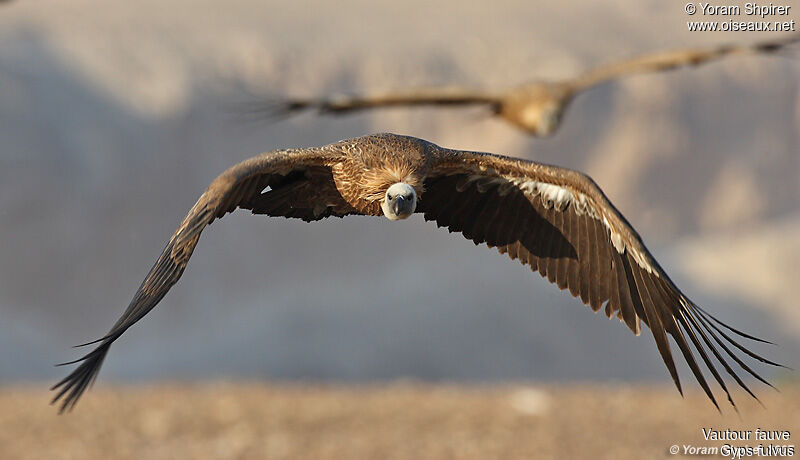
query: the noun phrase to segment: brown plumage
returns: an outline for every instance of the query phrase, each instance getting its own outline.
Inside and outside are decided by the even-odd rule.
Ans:
[[[730,393],[716,367],[714,360],[749,394],[756,397],[730,366],[731,359],[749,374],[769,385],[736,354],[733,349],[763,363],[778,365],[746,349],[732,338],[733,334],[754,340],[760,340],[726,326],[692,302],[677,288],[647,250],[639,236],[588,176],[566,169],[503,156],[446,149],[420,139],[390,134],[378,134],[334,143],[325,147],[268,152],[237,164],[215,179],[182,221],[122,315],[107,334],[94,342],[96,348],[75,362],[80,365],[51,389],[58,391],[52,402],[61,402],[61,411],[71,408],[96,377],[111,344],[156,305],[181,276],[205,226],[240,207],[256,214],[304,219],[309,222],[332,216],[341,217],[352,214],[406,218],[416,211],[424,214],[424,218],[478,243],[484,243],[523,263],[597,311],[603,310],[609,318],[616,316],[638,336],[642,322],[649,327],[665,364],[680,392],[681,387],[667,336],[671,336],[705,393],[716,406],[717,402],[696,359],[698,355],[733,405]]]
[[[729,56],[747,54],[765,54],[774,53],[793,43],[800,41],[800,35],[795,34],[788,38],[745,45],[727,45],[704,49],[683,49],[649,54],[630,59],[599,66],[577,77],[560,81],[535,81],[498,91],[483,90],[474,88],[444,87],[420,88],[373,94],[343,94],[327,97],[306,99],[297,98],[254,105],[258,112],[267,112],[270,116],[280,118],[305,110],[314,110],[321,114],[342,114],[371,109],[396,106],[483,106],[490,108],[496,115],[533,135],[542,137],[552,135],[559,127],[565,110],[576,95],[597,85],[634,74],[649,72],[659,72],[711,62]]]

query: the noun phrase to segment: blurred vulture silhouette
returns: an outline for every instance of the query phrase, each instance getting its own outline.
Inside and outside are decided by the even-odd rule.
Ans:
[[[503,156],[442,148],[425,140],[391,134],[377,134],[331,144],[323,147],[268,152],[235,165],[214,180],[186,216],[143,281],[124,313],[105,336],[86,345],[98,343],[95,349],[73,363],[81,364],[51,389],[57,392],[52,403],[61,402],[61,411],[72,408],[97,375],[112,343],[157,305],[182,274],[205,226],[239,208],[274,217],[298,218],[308,222],[350,215],[384,216],[393,221],[406,219],[416,212],[452,232],[459,232],[476,244],[483,243],[531,268],[596,311],[603,309],[608,318],[617,317],[638,336],[642,322],[649,327],[660,354],[678,390],[682,389],[668,339],[669,334],[707,396],[719,410],[719,406],[695,357],[699,356],[732,405],[734,401],[716,366],[720,365],[752,398],[756,396],[730,366],[729,359],[757,380],[772,386],[745,363],[741,355],[779,367],[734,340],[733,335],[764,342],[728,326],[692,302],[676,287],[645,246],[637,233],[589,177],[576,171]]]
[[[311,110],[323,114],[344,114],[378,108],[404,106],[486,106],[496,115],[535,136],[543,137],[552,135],[559,127],[565,111],[574,97],[583,91],[609,81],[640,73],[666,71],[689,66],[696,66],[729,56],[774,53],[793,43],[800,41],[800,35],[794,34],[789,38],[746,45],[727,45],[704,49],[684,49],[655,53],[596,67],[575,78],[559,81],[535,81],[499,91],[457,87],[441,87],[419,88],[371,94],[341,94],[318,98],[292,98],[252,104],[251,110],[273,119],[280,119],[305,110]]]

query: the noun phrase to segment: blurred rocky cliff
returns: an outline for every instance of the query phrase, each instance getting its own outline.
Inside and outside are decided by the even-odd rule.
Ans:
[[[421,137],[444,146],[508,154],[580,169],[592,175],[640,233],[688,295],[722,318],[782,343],[771,357],[797,357],[800,350],[795,289],[800,270],[800,49],[780,57],[738,57],[692,70],[633,77],[579,95],[554,139],[535,140],[477,110],[395,109],[335,119],[304,116],[273,124],[246,110],[248,103],[264,97],[458,83],[480,86],[506,86],[532,79],[570,76],[593,65],[658,49],[770,38],[762,34],[688,33],[682,7],[655,0],[551,3],[508,1],[482,5],[452,1],[371,2],[147,1],[120,3],[42,0],[13,2],[0,7],[0,328],[0,380],[53,378],[51,363],[74,357],[66,346],[100,336],[115,321],[171,233],[208,183],[229,165],[260,152],[282,147],[319,145],[372,132],[389,131]],[[399,224],[366,217],[309,224],[254,218],[242,212],[232,215],[206,232],[182,281],[147,319],[123,337],[108,359],[105,377],[262,376],[281,378],[362,380],[409,376],[430,379],[667,379],[650,337],[636,338],[505,258],[415,218]]]

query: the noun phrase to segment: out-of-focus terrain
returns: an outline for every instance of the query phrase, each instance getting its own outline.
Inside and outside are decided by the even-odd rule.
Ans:
[[[491,2],[382,2],[142,1],[111,4],[94,0],[54,1],[9,2],[0,9],[0,382],[56,378],[63,371],[50,364],[77,357],[67,346],[101,336],[116,319],[170,234],[207,184],[229,165],[267,149],[323,144],[380,130],[415,135],[445,146],[504,153],[581,169],[592,175],[640,232],[659,260],[691,298],[730,323],[781,344],[758,351],[797,368],[799,352],[795,282],[800,276],[799,50],[787,57],[739,57],[693,70],[633,77],[594,89],[575,100],[555,138],[538,141],[476,110],[388,110],[338,119],[301,116],[275,124],[246,112],[254,98],[455,83],[489,86],[511,85],[531,79],[569,76],[598,63],[665,48],[754,41],[778,35],[687,33],[682,5],[659,1]],[[238,212],[207,229],[183,278],[152,314],[114,345],[100,379],[230,377],[355,381],[414,377],[431,380],[668,380],[650,336],[634,337],[623,327],[600,317],[514,262],[415,218],[399,224],[365,217],[310,224],[258,218]]]
[[[71,414],[60,416],[42,402],[43,387],[8,387],[0,391],[0,458],[21,460],[178,459],[410,459],[637,459],[692,458],[668,453],[672,445],[720,447],[724,445],[796,445],[800,426],[800,387],[784,384],[780,394],[765,390],[761,396],[766,408],[744,397],[739,397],[740,417],[727,406],[721,416],[699,391],[689,391],[684,400],[669,386],[544,385],[454,386],[403,382],[390,385],[332,386],[242,384],[166,385],[131,387],[106,387],[94,392]],[[791,438],[784,441],[705,441],[701,428],[719,430],[789,430]]]

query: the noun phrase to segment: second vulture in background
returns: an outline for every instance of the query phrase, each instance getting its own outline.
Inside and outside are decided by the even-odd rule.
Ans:
[[[248,103],[248,111],[279,119],[306,110],[314,110],[321,114],[344,114],[376,108],[407,106],[486,106],[496,115],[535,136],[543,137],[552,135],[559,127],[565,111],[576,95],[600,84],[634,74],[666,71],[684,67],[700,65],[730,56],[774,53],[800,40],[800,35],[795,34],[788,38],[745,45],[726,45],[705,49],[682,49],[649,54],[600,66],[590,70],[577,77],[559,81],[535,81],[498,91],[493,90],[452,86],[417,88],[378,93],[348,94],[336,94],[329,97],[311,98],[296,98]]]

